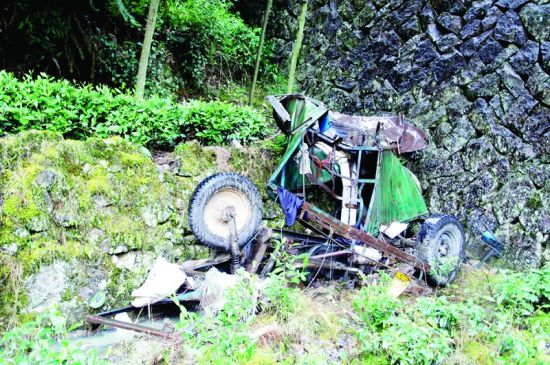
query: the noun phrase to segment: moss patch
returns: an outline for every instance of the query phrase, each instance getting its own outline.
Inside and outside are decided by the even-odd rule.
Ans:
[[[275,211],[279,210],[266,198],[265,183],[279,160],[278,144],[270,144],[243,149],[220,149],[228,152],[227,165],[221,166],[215,150],[193,142],[182,144],[170,155],[176,169],[166,169],[154,163],[149,152],[118,137],[107,139],[91,138],[85,141],[65,140],[57,133],[31,131],[0,138],[0,259],[3,263],[0,284],[0,328],[12,323],[15,319],[33,311],[32,305],[26,305],[25,294],[28,290],[29,276],[59,261],[70,262],[67,286],[60,298],[62,308],[72,310],[79,305],[87,311],[96,311],[85,306],[92,294],[103,290],[108,294],[105,307],[126,304],[132,289],[144,282],[151,259],[161,255],[172,261],[203,257],[209,252],[203,247],[196,244],[187,224],[188,201],[194,189],[207,175],[217,172],[231,170],[249,177],[259,188],[266,201],[266,209]],[[130,254],[136,257],[130,266],[121,264],[123,256]]]

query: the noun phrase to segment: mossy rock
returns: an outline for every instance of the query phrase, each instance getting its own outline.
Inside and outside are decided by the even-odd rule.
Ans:
[[[106,299],[103,309],[128,303],[132,290],[143,282],[153,259],[160,255],[172,261],[180,262],[190,258],[204,257],[209,253],[203,246],[196,245],[187,223],[187,205],[194,188],[209,174],[228,170],[241,173],[252,179],[265,195],[265,184],[278,159],[279,149],[270,145],[245,149],[204,147],[194,142],[182,144],[169,154],[177,168],[167,170],[153,160],[150,152],[121,138],[98,139],[92,138],[85,141],[65,140],[57,133],[31,131],[0,138],[0,273],[6,280],[0,281],[0,328],[7,326],[10,321],[44,307],[46,303],[27,296],[36,291],[36,275],[57,272],[55,268],[63,267],[65,274],[62,293],[52,293],[53,300],[47,302],[58,304],[72,322],[80,320],[79,316],[96,310],[87,305],[94,292],[105,291]]]

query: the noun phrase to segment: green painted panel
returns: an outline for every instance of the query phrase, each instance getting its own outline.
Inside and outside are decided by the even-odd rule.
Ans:
[[[374,199],[370,214],[371,218],[367,226],[367,231],[372,234],[378,234],[380,225],[387,225],[395,221],[402,222],[406,222],[428,213],[428,210],[414,176],[408,169],[403,166],[397,156],[392,151],[383,151],[379,175],[379,180],[374,192]]]
[[[275,182],[279,185],[289,190],[301,188],[304,186],[308,187],[316,185],[299,173],[299,165],[294,159],[295,154],[300,150],[299,135],[295,133],[290,139],[287,150],[282,160],[279,164],[277,169],[270,179],[270,181]],[[332,180],[332,175],[327,171],[323,170],[319,171],[320,168],[312,162],[311,167],[313,175],[316,176],[319,174],[319,182],[326,183]],[[310,150],[310,154],[315,156],[321,160],[327,159],[327,154],[315,147],[311,147]],[[340,173],[340,167],[335,164],[334,169],[335,173]]]
[[[296,133],[292,135],[289,139],[285,153],[283,157],[279,163],[276,169],[273,173],[269,179],[269,184],[274,190],[278,186],[288,188],[286,181],[286,176],[285,172],[286,166],[290,159],[295,153],[297,149],[301,143],[301,134]]]
[[[302,134],[306,131],[301,127],[305,125],[308,126],[317,121],[327,110],[322,104],[316,104],[317,102],[312,99],[306,98],[296,98],[290,100],[286,108],[290,115],[290,130],[292,134]]]

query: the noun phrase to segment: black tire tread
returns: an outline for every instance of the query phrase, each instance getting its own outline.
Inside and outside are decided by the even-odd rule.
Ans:
[[[417,256],[429,264],[433,266],[434,262],[431,262],[433,257],[432,252],[434,249],[432,238],[436,236],[437,232],[439,231],[449,224],[456,226],[459,230],[461,235],[459,258],[457,264],[445,279],[436,277],[430,273],[427,273],[428,282],[433,285],[439,286],[443,286],[448,284],[455,278],[459,271],[460,265],[464,260],[465,254],[465,246],[466,246],[464,229],[462,225],[454,216],[438,213],[430,215],[422,225],[417,235],[417,241],[416,252]]]
[[[213,194],[223,188],[230,187],[240,190],[248,196],[252,205],[252,216],[248,227],[238,236],[238,242],[240,247],[244,246],[254,235],[261,226],[263,206],[260,194],[256,186],[247,178],[239,174],[230,172],[223,172],[214,174],[207,177],[196,187],[190,199],[188,211],[188,221],[191,230],[199,242],[212,249],[222,251],[229,251],[229,242],[223,242],[224,240],[209,231],[202,220],[202,211],[205,205]]]

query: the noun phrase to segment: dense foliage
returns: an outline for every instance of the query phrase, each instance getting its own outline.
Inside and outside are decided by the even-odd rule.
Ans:
[[[549,359],[544,354],[550,331],[548,313],[550,301],[550,266],[523,273],[504,271],[490,277],[486,274],[479,286],[468,288],[473,293],[462,293],[458,296],[454,295],[430,297],[423,297],[412,303],[390,297],[387,293],[390,278],[383,275],[381,284],[366,286],[358,293],[353,302],[354,308],[361,319],[361,324],[356,333],[365,358],[377,357],[380,363],[420,364],[447,363],[464,363],[464,356],[473,357],[479,363],[541,364]]]
[[[20,80],[10,73],[0,70],[0,132],[5,133],[14,133],[31,129],[49,130],[62,133],[66,138],[83,139],[92,136],[106,137],[116,135],[122,136],[136,143],[157,148],[173,147],[177,143],[185,139],[196,139],[205,143],[222,144],[234,139],[246,142],[265,136],[267,130],[265,117],[257,110],[218,101],[213,102],[193,101],[182,103],[159,97],[153,97],[143,101],[138,101],[131,95],[106,87],[94,87],[89,85],[75,86],[67,81],[57,81],[42,74],[34,79],[28,76]]]
[[[187,79],[194,81],[197,86],[210,85],[215,85],[224,80],[241,80],[250,76],[253,70],[259,39],[259,28],[251,28],[244,23],[242,19],[230,12],[232,4],[230,1],[211,0],[170,0],[167,13],[172,25],[167,36],[167,45],[171,49],[179,67]],[[275,76],[276,68],[272,65],[266,64],[263,71],[265,76]],[[264,51],[264,56],[269,60],[272,54],[272,49],[269,43]]]
[[[0,9],[0,68],[20,73],[43,72],[60,77],[130,89],[134,86],[149,0],[40,1],[36,0],[19,1],[9,0]],[[149,66],[146,90],[148,94],[194,95],[215,94],[229,84],[242,84],[247,82],[253,70],[253,63],[259,41],[259,29],[245,24],[234,8],[233,0],[167,0],[161,2]],[[260,77],[269,83],[278,74],[273,62],[272,47],[269,41],[265,48]]]

